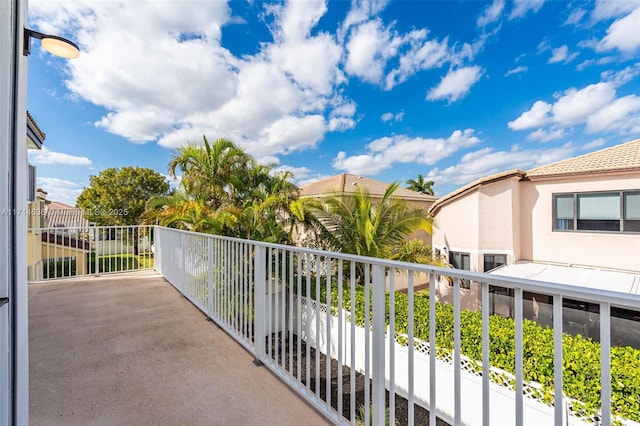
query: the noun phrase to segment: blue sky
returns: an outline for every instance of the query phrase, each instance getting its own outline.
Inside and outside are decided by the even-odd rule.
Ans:
[[[282,3],[187,0],[182,1],[30,0],[30,28],[75,39],[81,47],[81,57],[71,61],[53,58],[35,43],[29,61],[28,108],[47,136],[44,151],[30,153],[30,161],[38,167],[39,186],[49,192],[49,198],[72,204],[91,176],[106,168],[132,165],[152,168],[165,174],[174,149],[187,142],[227,137],[261,160],[292,171],[300,184],[347,171],[388,182],[408,180],[419,173],[435,181],[436,195],[443,195],[479,177],[514,168],[526,169],[640,138],[640,0],[586,1],[505,0],[481,1],[302,1]]]

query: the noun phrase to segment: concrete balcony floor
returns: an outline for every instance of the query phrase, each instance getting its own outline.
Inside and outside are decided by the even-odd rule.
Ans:
[[[326,421],[266,368],[253,366],[253,357],[230,337],[211,322],[158,275],[153,272],[29,284],[30,396],[30,419],[32,425],[323,425]]]

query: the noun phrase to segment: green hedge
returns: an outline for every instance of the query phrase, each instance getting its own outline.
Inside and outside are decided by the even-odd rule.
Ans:
[[[44,260],[42,264],[43,270],[43,279],[54,278],[58,278],[72,276],[76,276],[76,259],[66,259],[64,260]]]
[[[600,410],[600,344],[584,337],[564,334],[563,339],[563,382],[565,395],[581,402],[584,412],[594,414]],[[613,415],[640,422],[640,351],[631,347],[615,347],[611,347],[611,394]],[[532,321],[523,320],[523,370],[524,380],[537,382],[542,385],[542,400],[549,404],[553,403],[553,342],[554,334],[551,328],[543,327]],[[515,323],[513,319],[491,314],[489,321],[490,325],[490,364],[515,375]],[[480,311],[461,311],[461,350],[464,355],[476,361],[482,361],[482,315]],[[453,322],[454,310],[451,304],[436,302],[436,339],[438,350],[451,351],[454,345]],[[429,295],[419,291],[414,298],[414,336],[424,341],[429,341]],[[395,333],[407,333],[408,305],[408,295],[395,292]],[[355,299],[356,321],[359,325],[364,325],[364,304],[365,294],[363,286],[357,286]],[[346,285],[343,289],[343,309],[351,309],[350,290]],[[333,308],[338,306],[338,289],[333,285],[331,297]],[[322,304],[326,302],[326,287],[322,285],[320,291]],[[386,323],[389,324],[389,297],[387,293]],[[315,281],[311,286],[311,297],[315,298]],[[306,295],[306,285],[303,279],[302,295]]]
[[[132,254],[119,254],[115,255],[98,256],[98,273],[116,272],[120,271],[135,270],[150,266],[145,264],[141,265],[141,263],[152,263],[147,260],[148,256],[144,259],[140,259],[136,256]],[[58,260],[45,260],[42,265],[43,269],[43,278],[57,278],[73,276],[77,276],[77,263],[76,259],[62,259]],[[89,274],[96,274],[95,258],[95,254],[92,253],[87,256],[87,262],[85,272]]]
[[[98,256],[98,273],[102,273],[123,271],[139,269],[139,262],[138,257],[132,254],[118,254],[114,255],[110,255]],[[96,273],[95,260],[95,254],[92,253],[87,257],[88,269],[86,269],[92,273]]]

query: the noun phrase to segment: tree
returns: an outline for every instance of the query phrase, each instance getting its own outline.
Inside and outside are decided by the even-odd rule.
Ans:
[[[412,179],[407,180],[408,186],[405,188],[421,193],[430,195],[434,195],[434,190],[433,192],[432,186],[434,185],[434,181],[430,180],[425,181],[423,176],[419,173],[416,180]]]
[[[175,178],[178,167],[182,172],[182,181],[185,192],[188,197],[202,200],[208,205],[216,209],[226,203],[229,197],[235,197],[237,190],[235,183],[239,176],[244,176],[251,158],[243,150],[227,139],[221,138],[210,144],[204,135],[202,147],[191,142],[177,149],[169,165],[169,172]]]
[[[330,242],[326,248],[356,255],[399,260],[415,260],[417,252],[416,248],[405,249],[406,238],[419,229],[431,233],[433,229],[433,219],[429,217],[420,209],[410,209],[403,200],[393,196],[399,185],[395,183],[388,186],[379,202],[374,201],[368,191],[361,187],[352,195],[337,194],[324,199],[316,208],[315,214],[324,231],[322,240]],[[356,267],[356,278],[360,283],[364,278],[364,264],[358,263]],[[420,258],[427,263],[433,263],[424,256]]]
[[[76,202],[76,207],[83,209],[85,218],[99,225],[111,226],[136,225],[140,222],[140,217],[145,210],[147,201],[155,196],[168,195],[170,188],[164,176],[152,169],[128,166],[120,169],[116,168],[105,169],[96,176],[90,176],[90,185],[83,189]]]
[[[174,177],[179,169],[182,173],[181,187],[171,197],[155,197],[148,203],[144,218],[145,222],[184,229],[279,243],[291,243],[291,235],[297,216],[290,212],[290,205],[299,198],[299,188],[291,182],[292,175],[288,172],[274,172],[275,164],[262,165],[229,140],[222,138],[210,144],[204,135],[202,146],[190,143],[177,149],[169,165],[170,172]]]
[[[185,195],[182,185],[171,194],[153,197],[147,202],[146,210],[141,217],[143,225],[158,225],[197,232],[212,233],[219,235],[233,235],[232,231],[239,220],[242,212],[232,206],[222,207],[216,210],[206,204],[203,200],[190,198]]]
[[[389,258],[395,248],[399,248],[409,235],[420,229],[431,234],[433,227],[433,220],[420,209],[410,209],[403,200],[393,196],[399,185],[395,182],[387,188],[380,202],[375,202],[367,190],[361,187],[352,195],[336,195],[328,197],[320,203],[315,213],[319,221],[326,231],[333,248],[345,253],[382,258]]]

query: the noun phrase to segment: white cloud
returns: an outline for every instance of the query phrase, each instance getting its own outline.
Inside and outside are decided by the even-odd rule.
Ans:
[[[596,49],[598,51],[618,50],[625,53],[632,53],[640,49],[640,6],[638,6],[631,13],[613,22],[607,30],[607,35],[601,40]]]
[[[71,205],[75,205],[76,199],[82,191],[82,188],[80,184],[66,180],[50,177],[37,177],[37,186],[47,192],[47,200],[56,201]]]
[[[285,171],[290,172],[293,176],[293,180],[298,186],[302,186],[315,181],[323,179],[330,176],[324,174],[318,173],[306,167],[298,167],[287,165],[282,165],[274,169],[276,172]]]
[[[353,101],[347,100],[339,96],[337,96],[331,100],[332,108],[327,126],[329,131],[345,131],[354,128],[356,125],[356,118],[355,118],[357,107]]]
[[[556,95],[556,101],[552,104],[540,100],[535,102],[531,109],[523,113],[516,119],[508,123],[508,127],[513,130],[538,129],[529,135],[529,139],[545,141],[559,138],[564,136],[563,131],[578,125],[585,125],[586,133],[613,132],[620,134],[633,134],[640,131],[640,96],[630,95],[618,98],[616,94],[616,87],[628,81],[638,70],[634,67],[629,67],[619,72],[603,74],[610,80],[586,86],[581,89],[571,88],[562,93]],[[552,127],[543,128],[548,125]]]
[[[546,142],[563,138],[566,134],[565,130],[561,128],[553,128],[549,130],[539,129],[529,134],[527,137],[530,140],[536,140],[542,142]]]
[[[465,154],[458,164],[444,169],[435,168],[428,173],[427,177],[435,181],[436,185],[443,185],[453,183],[459,185],[463,185],[485,176],[516,168],[525,170],[569,158],[574,152],[574,148],[570,143],[559,147],[546,149],[520,149],[515,147],[510,151],[497,151],[493,148],[486,148]]]
[[[504,0],[494,0],[493,3],[485,8],[483,14],[478,17],[477,24],[478,27],[483,27],[499,20],[502,13],[504,9],[505,4]]]
[[[41,150],[37,150],[29,151],[29,160],[37,164],[60,164],[75,165],[88,166],[92,164],[91,160],[89,158],[82,156],[76,156],[64,153],[49,150],[46,146],[43,146]]]
[[[324,1],[292,2],[282,6],[263,6],[274,18],[271,28],[273,42],[263,43],[256,54],[238,57],[220,45],[221,27],[231,20],[226,2],[210,2],[204,7],[185,7],[179,2],[97,2],[82,0],[76,2],[33,0],[30,12],[35,27],[42,29],[58,29],[73,28],[73,38],[79,40],[83,53],[77,60],[68,62],[68,86],[72,94],[109,110],[95,125],[136,142],[155,141],[162,146],[172,148],[190,141],[200,142],[203,134],[215,137],[224,136],[233,140],[255,155],[265,157],[313,147],[323,138],[326,131],[341,131],[355,126],[355,103],[352,112],[347,111],[348,98],[335,102],[345,78],[341,69],[343,49],[334,36],[314,29],[328,8]],[[301,133],[295,138],[291,133],[292,129]]]
[[[567,25],[578,25],[582,20],[585,15],[586,15],[587,11],[583,9],[579,8],[572,10],[570,14],[566,20],[564,24]]]
[[[530,10],[534,13],[538,12],[544,4],[545,0],[514,0],[513,4],[513,8],[511,13],[508,19],[514,19],[522,17],[526,15]]]
[[[378,15],[382,11],[385,9],[390,0],[352,0],[351,8],[342,24],[341,28],[338,31],[338,36],[341,41],[345,40],[346,35],[352,27],[356,26],[362,23],[370,20]]]
[[[405,36],[404,41],[409,44],[409,49],[401,55],[398,61],[398,65],[388,73],[385,82],[385,87],[388,90],[405,81],[417,72],[423,70],[438,68],[447,62],[456,63],[462,62],[463,57],[468,54],[462,51],[456,53],[453,48],[449,47],[447,38],[441,41],[426,38],[428,34],[426,30],[415,31],[415,30]]]
[[[606,57],[595,58],[583,61],[575,67],[577,71],[581,71],[590,66],[595,65],[604,65],[612,63],[617,61],[617,58],[613,56],[604,56]]]
[[[303,2],[293,2],[285,7],[276,7],[276,14],[280,17],[281,36],[286,39],[301,40],[307,39],[312,29],[316,26],[320,19],[327,12],[327,6],[324,0],[308,0]]]
[[[346,45],[347,54],[347,58],[345,66],[346,71],[352,75],[356,75],[365,81],[372,83],[381,83],[388,59],[396,54],[401,39],[396,36],[392,35],[390,29],[384,27],[380,19],[376,19],[362,24],[354,29]]]
[[[441,67],[447,63],[458,66],[471,60],[483,47],[486,37],[482,35],[476,42],[450,46],[447,38],[440,40],[429,36],[429,31],[424,28],[416,28],[404,33],[395,30],[395,22],[386,25],[379,15],[388,2],[354,1],[347,17],[338,31],[338,40],[344,41],[346,50],[345,71],[350,75],[376,85],[383,85],[387,91],[421,71]]]
[[[253,145],[250,150],[258,155],[262,154],[267,155],[271,153],[285,154],[305,148],[313,148],[323,138],[325,129],[324,124],[324,118],[319,115],[309,115],[302,117],[287,116],[273,123],[262,131],[260,140]]]
[[[587,119],[586,131],[590,133],[594,133],[617,130],[623,133],[632,133],[637,134],[640,130],[640,97],[633,95],[629,95],[624,97],[619,98],[591,114]]]
[[[615,0],[597,0],[594,8],[591,14],[591,19],[594,21],[600,21],[619,17],[627,14],[639,6],[636,1]]]
[[[614,100],[616,91],[612,83],[600,82],[602,83],[593,84],[579,90],[573,88],[566,90],[553,106],[552,111],[553,121],[566,126],[574,125],[585,121],[587,117]]]
[[[606,71],[601,74],[602,80],[612,82],[616,86],[620,86],[627,83],[631,81],[640,74],[640,62],[635,64],[618,71]]]
[[[172,188],[176,188],[180,186],[182,179],[182,174],[179,174],[174,177],[169,174],[159,173],[162,175]]]
[[[528,71],[528,67],[524,66],[519,66],[506,72],[505,75],[506,76],[517,74]]]
[[[391,121],[395,122],[399,122],[403,120],[405,114],[404,111],[399,111],[401,112],[395,113],[387,112],[381,115],[381,121],[386,123]]]
[[[566,64],[570,62],[578,56],[578,52],[569,53],[569,49],[567,45],[560,46],[562,47],[552,49],[552,55],[548,62],[549,63],[557,63],[562,62]]]
[[[286,3],[282,5],[262,5],[273,40],[259,44],[256,54],[237,56],[221,45],[222,27],[236,22],[226,2],[207,2],[205,7],[186,7],[180,2],[125,1],[57,0],[33,0],[30,4],[31,26],[42,30],[68,36],[79,41],[83,53],[78,59],[65,64],[68,77],[65,83],[73,96],[108,110],[94,125],[137,143],[154,142],[171,149],[188,141],[200,142],[203,134],[228,137],[256,156],[268,157],[315,147],[327,132],[344,131],[355,127],[358,120],[355,104],[342,95],[347,75],[391,89],[422,70],[440,67],[447,63],[458,67],[472,59],[485,40],[449,46],[448,39],[436,40],[425,28],[398,32],[394,22],[387,24],[380,16],[388,1],[355,0],[336,35],[318,29],[318,24],[326,13],[328,5],[322,0]],[[476,67],[467,67],[445,76],[441,96],[452,101],[464,95],[479,76],[472,75]],[[284,124],[292,124],[303,136],[295,139],[290,133],[275,136]]]
[[[427,99],[431,100],[448,99],[451,103],[465,96],[473,85],[480,80],[484,70],[478,66],[471,66],[454,70],[450,70],[448,74],[444,77],[437,86],[429,90],[427,94]]]
[[[607,143],[607,140],[604,138],[599,138],[594,140],[583,145],[582,145],[581,149],[586,151],[590,151],[595,149],[601,147]]]
[[[397,135],[376,139],[367,146],[367,153],[360,155],[349,156],[343,151],[339,152],[333,161],[333,168],[343,170],[349,173],[365,175],[374,175],[390,167],[396,163],[418,163],[428,165],[432,165],[456,152],[460,149],[478,144],[480,140],[474,133],[473,129],[455,130],[448,138],[424,138],[420,137],[412,138],[405,135]]]
[[[394,116],[394,114],[390,112],[386,112],[388,113],[383,113],[381,116],[381,121],[383,122],[387,122],[392,120]]]
[[[523,113],[516,119],[508,123],[508,127],[513,130],[520,130],[542,126],[548,121],[548,115],[551,110],[551,105],[543,101],[536,101],[530,110]]]

